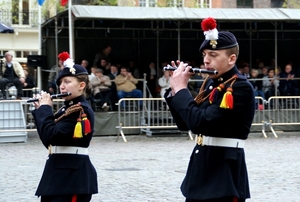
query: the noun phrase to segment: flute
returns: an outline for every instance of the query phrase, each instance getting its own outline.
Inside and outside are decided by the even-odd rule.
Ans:
[[[200,73],[213,74],[217,75],[218,73],[218,71],[214,70],[209,70],[197,68],[190,68],[190,71],[188,72],[195,73]],[[173,67],[169,65],[162,68],[164,69],[162,70],[167,71],[174,71],[178,68],[174,67]]]
[[[64,97],[71,95],[71,93],[69,92],[61,94],[54,94],[50,96],[51,98],[52,99]],[[34,102],[36,102],[40,99],[38,98],[31,98],[27,100],[27,103]]]

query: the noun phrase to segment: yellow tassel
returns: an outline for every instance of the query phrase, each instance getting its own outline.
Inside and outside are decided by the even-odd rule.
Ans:
[[[231,87],[228,87],[226,92],[223,97],[220,105],[220,108],[231,109],[233,108],[233,100],[232,91],[233,91]]]
[[[75,127],[74,132],[73,138],[82,138],[83,137],[82,134],[82,129],[81,120],[79,117],[77,120],[77,123]]]

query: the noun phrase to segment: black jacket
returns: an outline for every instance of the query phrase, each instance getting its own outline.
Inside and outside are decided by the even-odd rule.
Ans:
[[[176,93],[174,97],[168,97],[169,91],[166,92],[165,97],[179,130],[190,130],[195,134],[200,134],[213,137],[247,139],[255,112],[255,100],[253,87],[245,77],[239,74],[237,68],[235,67],[221,76],[224,82],[237,73],[238,78],[233,85],[233,93],[234,105],[233,109],[224,109],[219,107],[225,91],[219,93],[216,100],[211,104],[206,100],[198,106],[187,89],[183,89]],[[237,196],[238,198],[245,199],[250,197],[248,179],[244,153],[244,149],[240,148],[205,146],[196,145],[191,156],[186,176],[181,186],[181,190],[183,194],[187,199],[200,200],[210,199],[228,196]],[[210,79],[205,87],[206,91],[205,95],[210,94],[212,87],[216,87],[221,83],[218,79],[214,80]]]
[[[90,160],[88,155],[64,154],[50,154],[45,166],[42,177],[36,192],[36,196],[49,195],[61,195],[84,194],[93,194],[98,192],[97,181],[97,174],[95,169]],[[82,95],[70,101],[66,101],[64,106],[54,115],[51,107],[47,105],[43,105],[32,112],[36,123],[38,133],[43,144],[47,149],[50,144],[53,146],[66,146],[89,147],[93,132],[83,136],[83,138],[73,138],[74,130],[79,116],[79,112],[74,112],[55,123],[54,120],[64,114],[67,108],[80,102],[91,124],[92,130],[94,127],[94,114],[87,101]]]

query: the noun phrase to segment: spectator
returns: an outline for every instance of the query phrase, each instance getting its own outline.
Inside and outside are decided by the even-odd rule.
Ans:
[[[23,88],[26,89],[30,89],[25,91],[24,90],[23,95],[25,97],[32,97],[32,88],[36,87],[35,86],[35,83],[33,77],[32,77],[28,75],[28,71],[26,70],[24,70],[25,78],[25,83],[23,84]]]
[[[56,84],[56,80],[61,70],[64,68],[63,63],[59,58],[58,61],[57,65],[52,66],[52,67],[49,74],[48,79],[48,90],[50,94],[54,94],[58,93],[57,85]]]
[[[161,98],[164,98],[164,94],[167,89],[170,88],[170,84],[169,79],[170,72],[168,71],[164,71],[164,72],[163,76],[158,79],[158,84],[161,88],[160,93]]]
[[[258,69],[257,67],[258,73],[259,75],[264,73],[264,70],[262,69],[267,68],[267,70],[268,70],[267,66],[266,68],[263,61],[260,61],[258,64]],[[266,74],[268,73],[266,72],[265,72]]]
[[[13,57],[12,53],[8,52],[6,52],[5,55],[6,62],[5,60],[4,65],[2,68],[2,77],[0,80],[0,87],[3,98],[5,99],[5,89],[7,84],[12,83],[13,83],[17,90],[17,100],[21,100],[22,94],[23,86],[25,82],[25,75],[22,67],[19,62],[15,61],[13,61]]]
[[[94,64],[95,65],[99,64],[100,60],[102,59],[106,59],[106,61],[111,62],[112,62],[112,53],[111,55],[112,47],[110,45],[106,45],[104,49],[100,52],[95,55]]]
[[[265,94],[265,97],[267,101],[271,96],[275,96],[275,91],[277,90],[279,82],[275,76],[275,74],[274,69],[269,69],[268,72],[268,76],[263,77],[263,81],[262,82],[263,86],[262,88]]]
[[[112,110],[116,111],[117,110],[117,106],[114,104],[118,102],[117,90],[116,88],[115,79],[119,74],[119,72],[117,66],[114,64],[112,64],[111,67],[111,71],[109,75],[107,76],[109,76],[111,81],[112,81],[112,84],[110,88],[111,92],[111,94],[110,99],[113,106],[112,105]]]
[[[81,64],[82,68],[83,66],[86,70],[87,68],[89,64],[90,63],[86,60],[82,60]]]
[[[97,68],[96,66],[92,66],[91,68],[91,72],[88,76],[90,83],[92,80],[94,76],[95,78],[95,72]]]
[[[138,89],[136,89],[136,85],[138,82],[138,80],[132,76],[132,75],[128,70],[126,67],[122,67],[121,70],[120,75],[118,75],[115,79],[115,83],[116,83],[118,99],[127,98],[125,97],[142,98],[143,96],[142,91]],[[140,108],[142,108],[142,101],[140,101],[139,104]],[[124,108],[124,103],[125,102],[121,103],[122,108]]]
[[[157,97],[155,96],[156,92],[156,86],[157,72],[156,71],[154,62],[150,62],[148,66],[148,70],[145,72],[147,75],[146,79],[147,81],[147,85],[149,89],[150,93],[152,97]]]
[[[250,73],[250,69],[249,64],[245,63],[243,67],[243,74],[248,80],[251,76]]]
[[[285,67],[285,71],[280,73],[279,76],[281,78],[279,82],[279,87],[278,87],[281,96],[287,96],[291,95],[294,96],[298,96],[299,94],[299,90],[297,87],[298,83],[297,80],[294,80],[295,76],[296,78],[295,74],[292,69],[292,65],[291,64],[287,64]]]
[[[99,60],[101,61],[97,63],[99,64],[95,65],[98,66],[96,67],[103,70],[103,74],[106,75],[108,75],[110,72],[110,68],[111,64],[108,62],[106,58],[103,58]]]
[[[203,79],[200,73],[196,73],[193,75],[191,75],[190,80],[188,84],[188,88],[194,98],[196,97],[199,92],[200,88],[202,84],[202,81],[199,81]]]
[[[265,94],[263,90],[262,89],[262,80],[259,80],[258,75],[258,70],[256,69],[252,69],[251,72],[251,78],[250,76],[249,80],[252,85],[254,89],[255,96],[259,96],[264,99],[265,99]],[[257,99],[256,100],[256,109],[258,108],[258,104],[262,104],[264,103],[259,103]]]
[[[108,111],[109,107],[108,102],[109,104],[110,96],[110,90],[111,82],[109,77],[105,75],[103,75],[103,71],[100,69],[96,69],[95,72],[95,77],[93,77],[91,82],[92,86],[92,91],[95,99],[101,100],[100,103],[100,105],[104,111]]]
[[[134,77],[134,78],[138,78],[136,79],[140,78],[140,74],[139,69],[134,62],[135,61],[130,60],[132,61],[129,61],[129,70]]]

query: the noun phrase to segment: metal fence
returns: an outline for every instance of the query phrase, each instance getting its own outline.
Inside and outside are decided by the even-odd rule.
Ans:
[[[117,126],[118,130],[117,139],[121,135],[124,142],[127,142],[124,132],[127,129],[140,129],[141,132],[145,132],[150,137],[153,129],[178,129],[163,98],[145,98],[141,99],[135,98],[126,98],[119,101],[118,121],[119,125]],[[273,127],[275,125],[285,126],[286,125],[300,125],[300,111],[299,106],[300,96],[292,96],[288,97],[279,96],[275,97],[270,97],[267,101],[260,97],[255,97],[257,106],[252,126],[261,126],[262,135],[267,139],[269,130],[271,131],[276,138],[278,137]],[[181,131],[188,133],[191,140],[193,139],[191,131]]]
[[[125,98],[118,101],[118,125],[114,126],[118,129],[117,140],[121,134],[124,142],[127,142],[124,131],[132,129],[137,130],[141,133],[146,133],[147,136],[150,136],[157,131],[164,134],[185,133],[192,141],[193,137],[191,131],[179,131],[163,98]],[[274,126],[279,126],[284,127],[300,125],[300,110],[299,106],[300,100],[300,96],[276,96],[265,100],[260,97],[256,97],[257,108],[255,114],[252,126],[256,126],[261,127],[262,135],[267,139],[269,130],[276,138],[278,137],[273,127]],[[11,134],[18,132],[24,132],[24,134],[30,131],[36,131],[34,120],[31,114],[33,106],[25,100],[2,100],[0,103],[0,143],[3,136],[7,137]],[[54,112],[63,106],[64,100],[60,99],[53,99],[53,108]],[[26,137],[22,140],[26,141]]]

